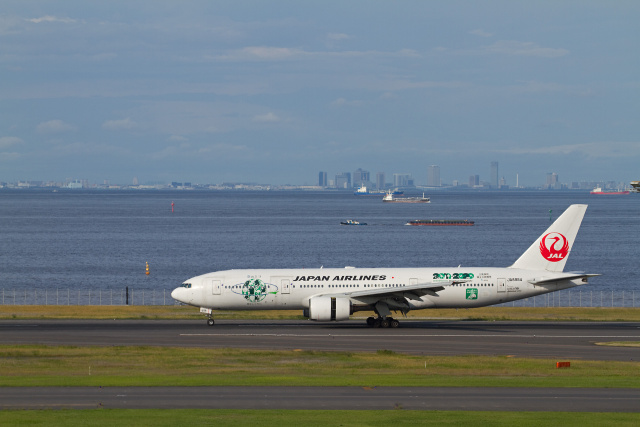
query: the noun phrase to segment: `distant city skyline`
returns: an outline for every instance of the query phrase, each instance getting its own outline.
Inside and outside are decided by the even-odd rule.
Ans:
[[[413,174],[393,173],[391,181],[385,180],[386,173],[381,171],[376,172],[375,182],[371,180],[372,172],[359,167],[353,172],[341,172],[335,175],[335,179],[330,179],[331,173],[323,170],[318,173],[318,180],[315,184],[320,187],[343,189],[357,188],[363,185],[370,189],[382,189],[394,187],[410,187],[414,186],[427,187],[458,187],[503,189],[512,188],[538,188],[554,190],[567,189],[591,189],[595,186],[600,185],[606,187],[628,187],[630,182],[624,182],[611,180],[599,181],[571,181],[565,182],[561,181],[558,172],[548,172],[541,176],[538,183],[528,186],[522,186],[517,175],[511,183],[499,173],[500,163],[492,160],[487,166],[486,178],[478,174],[470,175],[469,180],[455,179],[450,182],[443,182],[440,177],[440,165],[430,165],[426,167],[426,180],[415,179]]]
[[[280,187],[287,188],[302,187],[309,188],[314,187],[330,189],[341,189],[346,190],[357,189],[364,186],[369,190],[375,189],[380,190],[392,188],[428,187],[435,188],[444,187],[480,189],[499,189],[536,188],[550,190],[577,189],[591,189],[595,187],[612,188],[629,188],[631,183],[610,180],[602,181],[581,181],[561,182],[558,172],[547,172],[544,177],[544,181],[532,186],[521,186],[517,175],[514,183],[510,184],[507,179],[499,174],[500,163],[492,160],[489,165],[488,179],[484,179],[478,174],[470,175],[468,181],[455,179],[450,182],[443,182],[440,177],[441,169],[439,165],[427,165],[426,170],[426,181],[415,179],[412,173],[391,173],[392,181],[387,181],[385,172],[379,171],[373,176],[371,172],[360,167],[352,173],[347,171],[334,174],[332,180],[328,171],[318,171],[317,180],[314,184],[304,183],[290,183],[284,186],[266,182],[257,183],[244,180],[220,182],[209,182],[171,181],[170,183],[154,182],[141,183],[136,175],[130,183],[112,183],[108,180],[104,180],[101,184],[93,183],[86,179],[77,179],[67,178],[63,182],[49,181],[21,181],[9,183],[0,181],[0,188],[8,187],[12,188],[45,187],[61,187],[73,189],[90,188],[102,188],[129,187],[133,188],[148,187],[190,188],[195,187],[225,187],[236,185],[241,187],[252,186],[263,188]]]
[[[4,0],[0,20],[0,182],[86,180],[92,183],[132,184],[134,176],[140,183],[181,181],[195,183],[252,182],[280,185],[316,185],[318,171],[327,170],[329,180],[346,171],[353,187],[357,168],[371,172],[368,181],[378,182],[377,172],[384,172],[386,183],[429,183],[428,165],[439,165],[441,182],[467,184],[472,176],[494,185],[546,186],[546,173],[557,173],[562,182],[610,181],[627,182],[640,179],[640,77],[640,25],[640,2],[566,1],[561,2],[451,1],[370,2],[366,0],[286,2],[188,0],[184,2],[158,2],[154,0],[95,2],[80,1]],[[489,164],[499,162],[498,174],[492,175]]]

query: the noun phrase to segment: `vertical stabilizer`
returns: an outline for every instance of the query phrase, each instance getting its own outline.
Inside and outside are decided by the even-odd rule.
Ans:
[[[571,205],[565,211],[520,257],[510,268],[515,268],[537,270],[546,270],[552,272],[562,272],[572,248],[578,231],[587,208],[587,205]]]

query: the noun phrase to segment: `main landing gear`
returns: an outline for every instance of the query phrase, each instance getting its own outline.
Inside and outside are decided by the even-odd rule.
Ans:
[[[380,328],[398,328],[400,324],[398,320],[388,316],[384,318],[380,317],[374,318],[376,317],[369,317],[366,322],[369,327]]]
[[[210,326],[214,326],[215,323],[213,318],[211,317],[209,317],[207,321],[207,325]]]

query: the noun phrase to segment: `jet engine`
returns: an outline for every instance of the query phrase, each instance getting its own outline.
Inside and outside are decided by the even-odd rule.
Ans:
[[[316,297],[312,297],[309,301],[309,319],[316,321],[341,321],[348,320],[351,313],[351,304],[349,298],[341,297],[337,298],[328,296],[318,296]]]

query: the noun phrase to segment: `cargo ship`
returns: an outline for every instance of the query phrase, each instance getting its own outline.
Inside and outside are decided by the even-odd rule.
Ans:
[[[593,189],[590,193],[591,194],[606,195],[623,195],[630,194],[630,190],[616,191],[603,191],[602,188],[598,187]]]
[[[422,197],[395,197],[392,192],[388,192],[383,198],[383,202],[400,203],[430,203],[430,198],[424,196],[424,192]]]
[[[419,226],[473,226],[475,221],[465,220],[447,220],[439,219],[441,220],[433,219],[425,219],[421,220],[411,220],[404,225]]]

